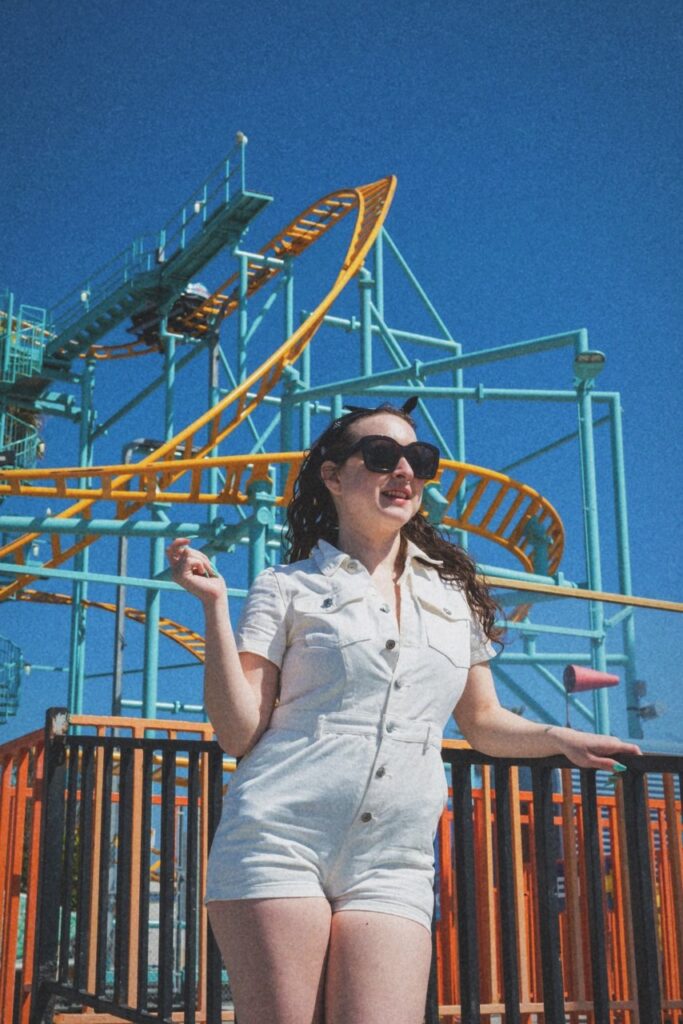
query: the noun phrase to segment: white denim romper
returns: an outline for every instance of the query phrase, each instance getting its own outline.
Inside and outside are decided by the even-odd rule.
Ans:
[[[307,560],[264,570],[252,583],[236,633],[238,650],[258,653],[281,667],[280,695],[266,730],[231,777],[209,858],[205,902],[242,898],[326,896],[334,910],[364,909],[407,917],[430,929],[433,909],[434,837],[448,795],[440,752],[442,732],[463,691],[469,667],[496,654],[459,588],[442,582],[434,566],[439,565],[409,541],[401,586],[400,628],[362,563],[321,540]]]

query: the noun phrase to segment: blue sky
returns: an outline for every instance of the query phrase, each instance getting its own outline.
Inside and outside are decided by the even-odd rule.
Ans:
[[[683,9],[673,2],[437,2],[260,4],[255,8],[224,2],[50,3],[7,3],[3,21],[8,45],[0,70],[4,158],[0,177],[0,286],[9,286],[23,302],[49,305],[141,233],[156,230],[230,148],[237,129],[248,134],[248,186],[276,198],[249,233],[249,245],[258,246],[312,200],[336,188],[396,173],[399,186],[387,226],[455,338],[469,351],[586,326],[592,345],[608,354],[600,388],[621,391],[624,414],[634,588],[636,593],[680,601],[680,398],[682,105],[680,79]],[[484,404],[467,411],[470,461],[499,468],[576,427],[574,411]],[[682,734],[678,705],[680,623],[676,616],[638,616],[639,667],[652,696],[668,705],[667,715],[646,728],[653,739]],[[582,580],[579,470],[571,449],[520,468],[514,475],[540,489],[561,510],[568,532],[567,576]],[[11,637],[34,664],[65,665],[68,613],[14,605],[0,609],[0,634]],[[569,354],[469,375],[468,384],[571,387]],[[7,738],[41,724],[43,707],[65,699],[65,675],[34,672],[24,683],[21,712],[0,733]],[[102,413],[131,395],[131,381],[153,373],[139,363],[100,372],[97,409]],[[598,441],[605,586],[616,587],[606,440]],[[101,441],[95,461],[116,460],[125,438],[160,434],[159,407],[146,404],[122,434]],[[88,672],[106,672],[111,666],[112,623],[92,615]],[[46,423],[47,465],[73,464],[76,432],[62,423]],[[321,296],[332,255],[305,264],[301,298]],[[198,675],[165,673],[162,696],[198,700]],[[322,378],[336,371],[333,346],[321,340],[313,358]],[[164,610],[198,626],[201,620],[185,596],[170,599]],[[105,710],[109,698],[107,681],[89,684],[87,710]],[[391,309],[396,321],[419,322],[398,285]],[[139,663],[139,642],[131,638],[130,666]],[[162,663],[185,660],[162,646]],[[623,719],[616,698],[615,726]]]

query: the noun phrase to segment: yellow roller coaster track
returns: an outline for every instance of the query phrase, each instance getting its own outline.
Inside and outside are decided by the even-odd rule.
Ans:
[[[86,493],[89,500],[108,500],[116,503],[116,519],[126,519],[128,507],[138,508],[153,501],[200,504],[246,504],[250,487],[256,480],[267,480],[271,471],[278,468],[285,477],[273,504],[280,507],[288,504],[303,455],[298,452],[257,455],[230,456],[136,465],[134,473],[124,466],[94,467],[83,469],[51,469],[9,471],[0,478],[0,494],[26,497],[74,499]],[[564,535],[561,519],[551,504],[532,488],[493,470],[443,459],[435,479],[448,503],[444,525],[465,529],[504,547],[519,560],[526,571],[533,571],[527,526],[532,518],[548,540],[548,560],[550,573],[557,569],[562,556]],[[203,487],[205,473],[217,467],[224,471],[225,482],[220,489],[212,492]],[[58,535],[52,534],[53,562],[64,557]],[[463,492],[465,497],[457,515],[448,512]],[[84,481],[88,490],[81,489]]]
[[[203,663],[205,646],[204,637],[185,626],[167,617],[162,616],[159,621],[159,632],[166,637],[182,647],[199,661]],[[18,595],[18,600],[43,604],[72,605],[71,595],[26,589]],[[86,599],[80,603],[85,607],[98,609],[113,613],[117,611],[114,603]],[[140,624],[146,623],[146,613],[141,610],[127,606],[124,610],[125,617]]]
[[[286,367],[294,363],[316,333],[332,303],[360,269],[384,222],[395,191],[396,179],[391,175],[371,184],[330,194],[309,207],[266,246],[261,252],[279,257],[299,255],[353,210],[356,214],[354,230],[341,268],[330,290],[316,308],[287,340],[258,368],[211,409],[144,459],[136,467],[162,462],[180,448],[189,456],[204,457],[245,420],[279,381]],[[234,278],[226,282],[191,315],[193,329],[206,329],[206,318],[211,316],[214,326],[236,308],[228,290]],[[96,537],[82,537],[63,551],[58,537],[52,536],[53,557],[45,565],[50,568],[57,567],[94,542]],[[11,556],[17,564],[24,565],[30,544],[41,534],[35,532],[23,535],[0,549],[0,560]],[[278,274],[280,268],[253,266],[249,268],[251,293]],[[58,514],[58,518],[88,516],[96,498],[88,496]],[[7,599],[36,578],[26,574],[0,590],[0,599]],[[127,519],[150,499],[138,502],[130,501],[120,506],[118,518]],[[185,472],[182,462],[175,462],[164,477],[165,485]],[[129,470],[112,479],[112,488],[122,488],[136,473]],[[208,443],[196,444],[195,440],[206,427],[209,433]]]

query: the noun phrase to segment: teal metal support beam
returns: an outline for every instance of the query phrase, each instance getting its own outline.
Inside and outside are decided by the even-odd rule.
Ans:
[[[446,337],[450,337],[450,333],[424,290],[416,277],[401,254],[397,246],[394,242],[385,228],[382,229],[384,238],[395,258],[411,284],[418,297],[429,314],[437,325],[443,332]]]
[[[239,187],[242,192],[246,192],[246,148],[248,140],[247,135],[240,131],[236,133],[236,142],[238,147],[239,161]],[[230,172],[229,163],[226,166],[226,199],[229,198],[229,192]]]
[[[565,579],[562,573],[552,576],[543,575],[536,573],[529,573],[521,569],[513,569],[491,565],[484,563],[477,563],[477,571],[488,576],[548,585],[577,586],[573,583]],[[524,594],[525,601],[534,597],[542,595]]]
[[[237,380],[240,384],[246,379],[247,371],[248,311],[247,307],[248,299],[248,258],[245,254],[238,257],[239,263],[239,282],[238,315],[237,358]]]
[[[384,321],[379,311],[370,298],[369,303],[369,311],[372,315],[371,326],[377,326],[379,329],[379,336],[384,343],[387,351],[397,367],[410,370],[412,366],[410,359],[406,356],[401,347]],[[367,343],[372,344],[369,330],[367,333]]]
[[[4,330],[4,338],[0,338],[0,355],[1,359],[0,372],[0,381],[9,381],[13,376],[10,372],[10,361],[12,329],[12,325],[14,314],[14,294],[10,290],[4,293],[6,298],[5,305],[6,318]],[[0,443],[4,434],[0,432]],[[2,423],[0,420],[0,431],[2,430]]]
[[[236,247],[233,251],[233,255],[238,258],[244,258],[250,262],[262,267],[266,267],[279,270],[284,268],[286,264],[285,259],[269,256],[259,253],[250,252]]]
[[[580,380],[577,384],[577,401],[581,479],[583,499],[586,565],[588,589],[602,591],[602,579],[598,506],[591,389],[591,382]],[[610,733],[608,693],[603,689],[594,690],[595,730],[600,733]],[[606,648],[604,638],[596,637],[591,643],[592,667],[598,671],[606,671]],[[604,633],[604,611],[602,602],[592,601],[589,606],[590,625],[593,630]],[[577,355],[588,350],[588,338],[586,330],[581,330],[577,338],[575,349]]]
[[[243,537],[243,524],[226,524],[220,520],[215,520],[210,524],[183,521],[166,523],[143,520],[121,520],[85,519],[46,517],[12,516],[0,516],[0,532],[17,533],[32,532],[65,534],[151,537],[162,536],[170,539],[180,536],[202,537],[213,540],[217,546],[220,541],[220,549],[238,542]],[[24,566],[19,571],[26,572],[28,567]]]
[[[156,707],[159,712],[168,712],[174,714],[204,714],[204,710],[203,705],[196,705],[180,701],[171,702],[157,701]],[[143,717],[147,717],[144,712],[144,702],[139,700],[131,699],[123,699],[121,703],[122,708],[138,709],[143,708]],[[147,730],[148,734],[153,731]]]
[[[264,480],[255,480],[248,489],[249,498],[254,510],[249,520],[249,535],[250,541],[248,570],[250,583],[267,566],[267,546],[268,532],[273,522],[273,505],[275,500],[270,483]]]
[[[391,332],[396,340],[454,351],[459,351],[462,347],[450,338],[443,338],[412,331],[391,327]],[[358,331],[360,327],[360,322],[355,316],[344,317],[328,314],[322,319],[325,325],[341,329],[347,333]],[[377,334],[381,330],[376,326],[372,326],[372,334]],[[379,311],[380,307],[375,298],[373,303]],[[384,320],[384,313],[379,312]]]
[[[617,542],[617,556],[620,591],[625,594],[633,594],[632,583],[626,485],[621,403],[618,395],[613,395],[609,403],[610,421],[610,432]],[[626,701],[629,736],[639,739],[644,736],[641,717],[636,713],[640,700],[636,685],[638,681],[636,659],[635,617],[632,609],[626,609],[622,619],[622,641],[628,660],[626,671]]]
[[[289,338],[294,332],[294,321],[295,317],[294,302],[294,270],[292,257],[286,257],[283,262],[284,264],[283,277],[284,299],[284,335],[285,339]]]
[[[170,671],[174,671],[197,668],[201,663],[196,658],[191,661],[161,665],[157,668],[159,672]],[[86,679],[110,679],[111,672],[90,672],[86,674]],[[143,672],[145,667],[136,667],[123,670],[123,675],[134,676],[140,676]]]
[[[388,395],[401,396],[412,393],[419,387],[420,393],[426,399],[439,398],[473,400],[479,404],[485,401],[514,401],[563,402],[567,404],[576,402],[576,392],[545,391],[533,389],[495,388],[488,388],[481,385],[460,388],[447,385],[435,386],[423,385],[421,381],[424,363],[410,368],[415,377],[420,379],[420,384],[412,386],[404,381],[399,385],[364,386],[355,388],[356,393],[364,392],[381,396]]]
[[[73,422],[80,422],[82,411],[76,403],[75,396],[54,392],[45,393],[36,398],[35,393],[31,394],[16,390],[12,390],[12,404],[19,408],[45,413],[51,415],[63,417]]]
[[[122,577],[115,574],[95,573],[91,571],[64,570],[28,565],[17,566],[16,563],[0,563],[0,576],[7,574],[14,576],[28,575],[43,579],[81,581],[99,584],[120,585],[127,587],[134,587],[144,589],[155,589],[172,590],[180,592],[183,588],[171,581],[164,578],[165,570],[158,579],[143,578],[126,576]],[[244,596],[247,591],[239,588],[230,588],[230,594],[236,596]]]
[[[220,339],[217,331],[212,331],[208,340],[207,348],[208,354],[208,385],[207,390],[208,408],[214,408],[220,400]],[[215,494],[219,493],[219,471],[217,467],[210,467],[208,474],[208,485],[210,493]],[[213,502],[207,508],[206,515],[207,523],[211,524],[218,517],[220,506]],[[208,454],[213,458],[219,454],[219,446],[215,445]]]
[[[362,377],[369,377],[372,373],[372,293],[374,282],[368,270],[364,266],[358,274],[358,284],[360,296],[361,341],[360,348],[361,359],[360,364],[360,372]]]
[[[165,383],[164,404],[164,440],[170,440],[175,434],[174,426],[175,387],[176,375],[176,336],[167,331],[167,317],[163,316],[160,326],[160,335],[164,348]]]
[[[374,292],[374,303],[378,310],[381,317],[384,318],[384,227],[379,232],[373,248]]]
[[[533,666],[537,664],[558,665],[579,664],[593,666],[592,653],[575,652],[538,652],[533,657],[520,652],[506,652],[500,655],[498,660],[506,664],[525,665]],[[628,660],[626,654],[620,653],[606,654],[606,663],[612,665],[619,666],[627,664]]]
[[[299,371],[293,366],[285,367],[284,382],[285,395],[281,408],[280,435],[281,443],[281,451],[288,451],[293,450],[295,434],[293,420],[294,407],[290,400],[291,396],[300,385],[301,376]],[[284,262],[283,278],[284,298],[284,339],[290,338],[294,332],[295,311],[294,306],[294,269],[292,257],[285,257]]]
[[[146,620],[145,626],[143,687],[143,716],[147,718],[155,718],[157,713],[159,648],[159,633],[161,592],[158,586],[146,590],[145,603]],[[155,581],[164,569],[164,538],[157,537],[150,542],[150,579]],[[163,506],[155,503],[151,509],[152,515],[162,521],[168,521]]]
[[[526,389],[512,388],[488,388],[481,385],[474,387],[431,386],[421,383],[432,364],[416,361],[397,369],[374,374],[371,383],[360,377],[340,380],[302,390],[298,398],[299,402],[327,399],[330,393],[351,394],[401,395],[414,393],[418,385],[425,398],[441,397],[471,399],[478,402],[492,400],[554,401],[572,403],[576,402],[576,392],[567,390]],[[407,373],[420,381],[419,385],[406,384]]]
[[[71,713],[80,714],[83,710],[86,647],[87,611],[84,603],[87,599],[88,587],[89,548],[85,548],[76,555],[74,560],[75,570],[79,575],[73,579],[69,647],[69,672],[67,705]],[[92,358],[87,358],[81,380],[81,398],[82,416],[79,434],[79,466],[88,467],[93,465],[93,446],[95,362]],[[86,481],[82,479],[80,487],[85,488]]]
[[[284,452],[296,450],[297,443],[295,439],[294,420],[294,405],[291,399],[300,386],[300,376],[296,368],[289,366],[284,368],[283,375],[284,394],[280,414],[280,451]]]
[[[510,622],[500,621],[498,624],[509,631],[514,631],[523,635],[527,632],[532,635],[546,634],[555,636],[584,638],[591,639],[596,636],[595,632],[589,629],[569,626],[549,625],[539,623],[530,619],[526,619],[519,622]]]
[[[499,468],[499,472],[507,474],[543,455],[578,439],[578,431],[573,431],[540,448],[534,450],[523,457],[505,465]],[[594,429],[604,425],[610,421],[610,416],[606,415],[594,421],[593,426]]]
[[[301,421],[301,431],[300,442],[302,450],[307,450],[310,446],[312,442],[311,419],[312,407],[310,402],[306,401],[302,404],[300,417]],[[302,368],[302,375],[301,380],[302,390],[309,390],[311,383],[311,349],[310,345],[305,348],[301,358]],[[331,400],[329,406],[329,414],[331,419],[335,419],[335,412]]]

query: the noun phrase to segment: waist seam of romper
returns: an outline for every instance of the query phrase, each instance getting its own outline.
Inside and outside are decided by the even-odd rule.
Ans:
[[[283,712],[281,706],[276,708],[268,727],[277,733],[279,728],[289,732],[298,732],[316,739],[328,734],[345,734],[372,735],[379,739],[395,740],[400,742],[421,744],[425,753],[429,745],[441,751],[442,731],[434,722],[419,722],[389,714],[382,714],[379,719],[352,715],[344,712],[317,713],[303,712],[296,710],[289,714]]]

